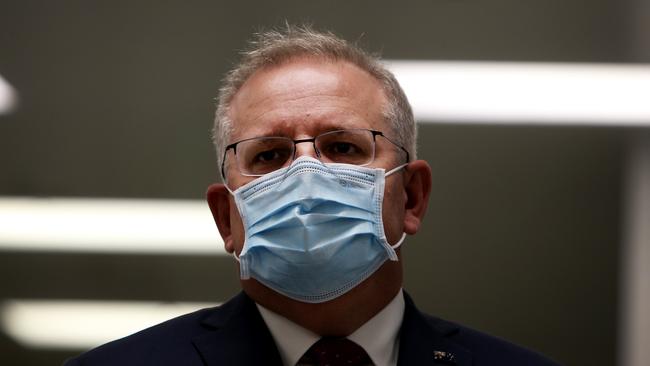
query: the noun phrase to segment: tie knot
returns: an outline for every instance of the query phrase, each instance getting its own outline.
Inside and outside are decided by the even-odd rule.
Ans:
[[[371,360],[363,348],[354,342],[346,338],[323,337],[311,346],[308,350],[298,362],[298,366],[306,365],[329,366],[360,366],[373,365]]]
[[[372,361],[364,349],[357,344],[346,338],[323,337],[311,346],[298,362],[298,366],[306,365],[327,366],[350,366],[373,365]]]

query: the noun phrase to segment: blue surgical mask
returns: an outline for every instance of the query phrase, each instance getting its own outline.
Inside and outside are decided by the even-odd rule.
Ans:
[[[397,261],[396,248],[404,241],[405,233],[394,246],[388,243],[384,230],[382,218],[382,206],[385,182],[385,177],[404,167],[400,166],[387,173],[382,168],[369,168],[346,164],[325,164],[316,159],[304,156],[295,160],[290,166],[265,175],[241,187],[232,193],[243,222],[245,233],[245,242],[238,258],[240,262],[240,278],[245,279],[253,278],[275,291],[298,301],[313,303],[329,301],[342,295],[369,277],[387,260]]]

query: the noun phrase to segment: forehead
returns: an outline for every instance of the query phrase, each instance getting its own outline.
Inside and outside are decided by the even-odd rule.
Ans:
[[[297,58],[277,65],[258,70],[247,80],[234,97],[230,105],[229,115],[234,124],[230,142],[245,138],[268,135],[277,135],[293,137],[313,136],[328,130],[352,128],[386,129],[383,114],[386,98],[380,82],[367,72],[355,65],[346,61],[334,61],[309,58]]]

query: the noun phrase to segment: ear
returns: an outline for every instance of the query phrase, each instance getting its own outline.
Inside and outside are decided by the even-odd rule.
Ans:
[[[231,206],[230,195],[224,184],[213,184],[208,187],[206,194],[206,198],[216,224],[224,242],[224,245],[227,252],[231,253],[234,251],[234,247],[231,226]]]
[[[431,168],[427,162],[423,160],[417,160],[412,162],[406,167],[404,175],[404,183],[406,198],[405,203],[404,230],[407,234],[412,235],[418,231],[427,209],[432,183],[432,173]]]

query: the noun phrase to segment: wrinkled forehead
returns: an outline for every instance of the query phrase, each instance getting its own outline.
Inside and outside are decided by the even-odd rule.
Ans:
[[[347,61],[325,60],[310,58],[297,58],[278,65],[269,66],[255,72],[242,86],[232,99],[229,111],[229,117],[233,124],[233,128],[230,140],[235,141],[239,139],[267,135],[279,135],[293,137],[303,135],[314,135],[328,130],[352,128],[386,129],[384,114],[386,100],[385,93],[380,82],[366,71]]]

